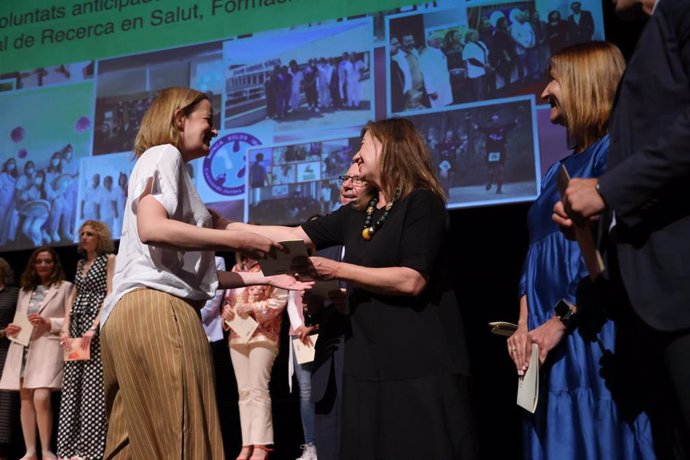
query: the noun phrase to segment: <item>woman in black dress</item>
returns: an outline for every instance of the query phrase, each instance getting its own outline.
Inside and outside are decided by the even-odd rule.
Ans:
[[[359,165],[359,175],[367,184],[367,189],[355,203],[344,206],[332,214],[294,228],[261,226],[250,228],[279,240],[300,238],[319,249],[340,244],[345,246],[344,262],[338,262],[318,257],[311,258],[320,278],[336,278],[348,282],[352,332],[346,341],[343,400],[341,459],[438,459],[447,460],[477,458],[477,453],[469,396],[469,366],[460,311],[449,280],[444,250],[448,243],[448,218],[443,190],[435,176],[431,157],[420,133],[409,120],[394,118],[367,124],[363,131],[361,148],[352,160]],[[230,227],[247,229],[246,224],[233,223]]]

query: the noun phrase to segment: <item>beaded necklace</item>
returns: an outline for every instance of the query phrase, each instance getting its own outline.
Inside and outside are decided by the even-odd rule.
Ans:
[[[378,195],[375,195],[368,204],[366,212],[367,215],[363,226],[362,235],[363,239],[367,241],[371,240],[376,232],[381,228],[388,216],[395,202],[398,198],[400,194],[400,189],[396,189],[393,199],[386,204],[383,215],[372,225],[373,215],[376,208],[376,204],[378,203]]]

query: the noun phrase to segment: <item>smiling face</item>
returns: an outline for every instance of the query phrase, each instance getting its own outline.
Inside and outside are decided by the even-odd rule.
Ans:
[[[213,110],[209,100],[203,98],[196,106],[192,112],[187,115],[180,115],[177,123],[180,130],[180,150],[185,161],[187,161],[205,156],[209,153],[211,141],[218,134],[217,130],[213,128],[212,122],[213,118]]]
[[[55,270],[55,262],[50,252],[46,251],[42,251],[37,254],[34,263],[34,268],[36,273],[42,285],[50,280]]]
[[[367,131],[362,138],[361,146],[359,150],[353,157],[353,161],[358,167],[359,176],[364,180],[370,184],[380,188],[380,158],[382,150],[382,144]]]
[[[355,185],[352,179],[342,182],[340,189],[340,201],[342,205],[355,201],[363,190],[365,189],[366,185]],[[345,175],[351,177],[359,177],[359,168],[356,163],[352,163],[347,171]]]
[[[562,110],[562,100],[563,96],[560,84],[557,80],[552,77],[549,82],[542,92],[541,97],[543,100],[549,103],[551,108],[549,117],[552,124],[564,125],[565,122]]]

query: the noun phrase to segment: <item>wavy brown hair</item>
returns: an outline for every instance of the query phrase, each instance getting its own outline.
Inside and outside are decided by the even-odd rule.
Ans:
[[[370,122],[362,129],[362,138],[367,132],[381,144],[382,151],[380,156],[381,188],[388,199],[392,200],[397,190],[401,191],[398,199],[404,198],[416,189],[427,189],[436,195],[445,202],[446,196],[436,177],[431,155],[421,133],[417,129],[412,122],[403,118],[392,118]],[[355,208],[359,210],[364,210],[373,197],[377,196],[378,189],[368,184],[365,190],[356,201]]]
[[[176,125],[176,116],[180,114],[188,116],[194,111],[199,102],[203,100],[208,100],[208,95],[193,89],[181,87],[171,87],[162,90],[145,113],[134,143],[134,152],[137,158],[150,148],[158,145],[171,144],[180,149],[180,131]]]
[[[549,63],[550,78],[556,80],[560,85],[562,97],[558,107],[563,116],[568,135],[568,146],[578,151],[582,151],[608,132],[609,116],[616,90],[625,68],[625,61],[619,49],[611,43],[600,41],[594,41],[566,47],[552,56]]]
[[[65,280],[65,274],[60,261],[58,253],[52,248],[47,246],[37,248],[31,255],[21,279],[21,288],[28,291],[35,289],[41,282],[35,270],[35,262],[38,255],[43,252],[47,252],[50,253],[54,263],[54,270],[49,282],[51,286],[60,283]]]
[[[81,225],[78,232],[79,238],[79,244],[77,249],[80,254],[85,254],[81,241],[81,233],[83,229],[87,225],[91,227],[98,238],[98,242],[96,252],[99,255],[109,254],[114,252],[114,244],[112,240],[111,232],[107,225],[101,221],[91,220],[86,220]]]

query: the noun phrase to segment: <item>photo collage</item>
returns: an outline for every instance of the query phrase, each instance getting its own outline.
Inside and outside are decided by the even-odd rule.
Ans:
[[[601,5],[596,1],[536,0],[506,2],[447,0],[425,3],[353,17],[340,18],[164,50],[16,72],[0,75],[1,126],[0,151],[0,250],[19,250],[43,244],[64,245],[75,242],[75,231],[85,219],[105,221],[119,239],[130,171],[134,164],[133,145],[143,114],[161,89],[172,86],[192,87],[206,93],[214,108],[213,124],[220,130],[207,157],[189,163],[189,172],[204,202],[226,218],[263,224],[297,224],[316,214],[326,214],[338,208],[338,177],[344,174],[359,146],[362,127],[370,120],[392,117],[408,117],[425,137],[450,209],[534,200],[539,191],[541,176],[550,163],[568,154],[564,131],[549,122],[549,106],[539,96],[548,79],[548,56],[565,45],[604,38]]]

